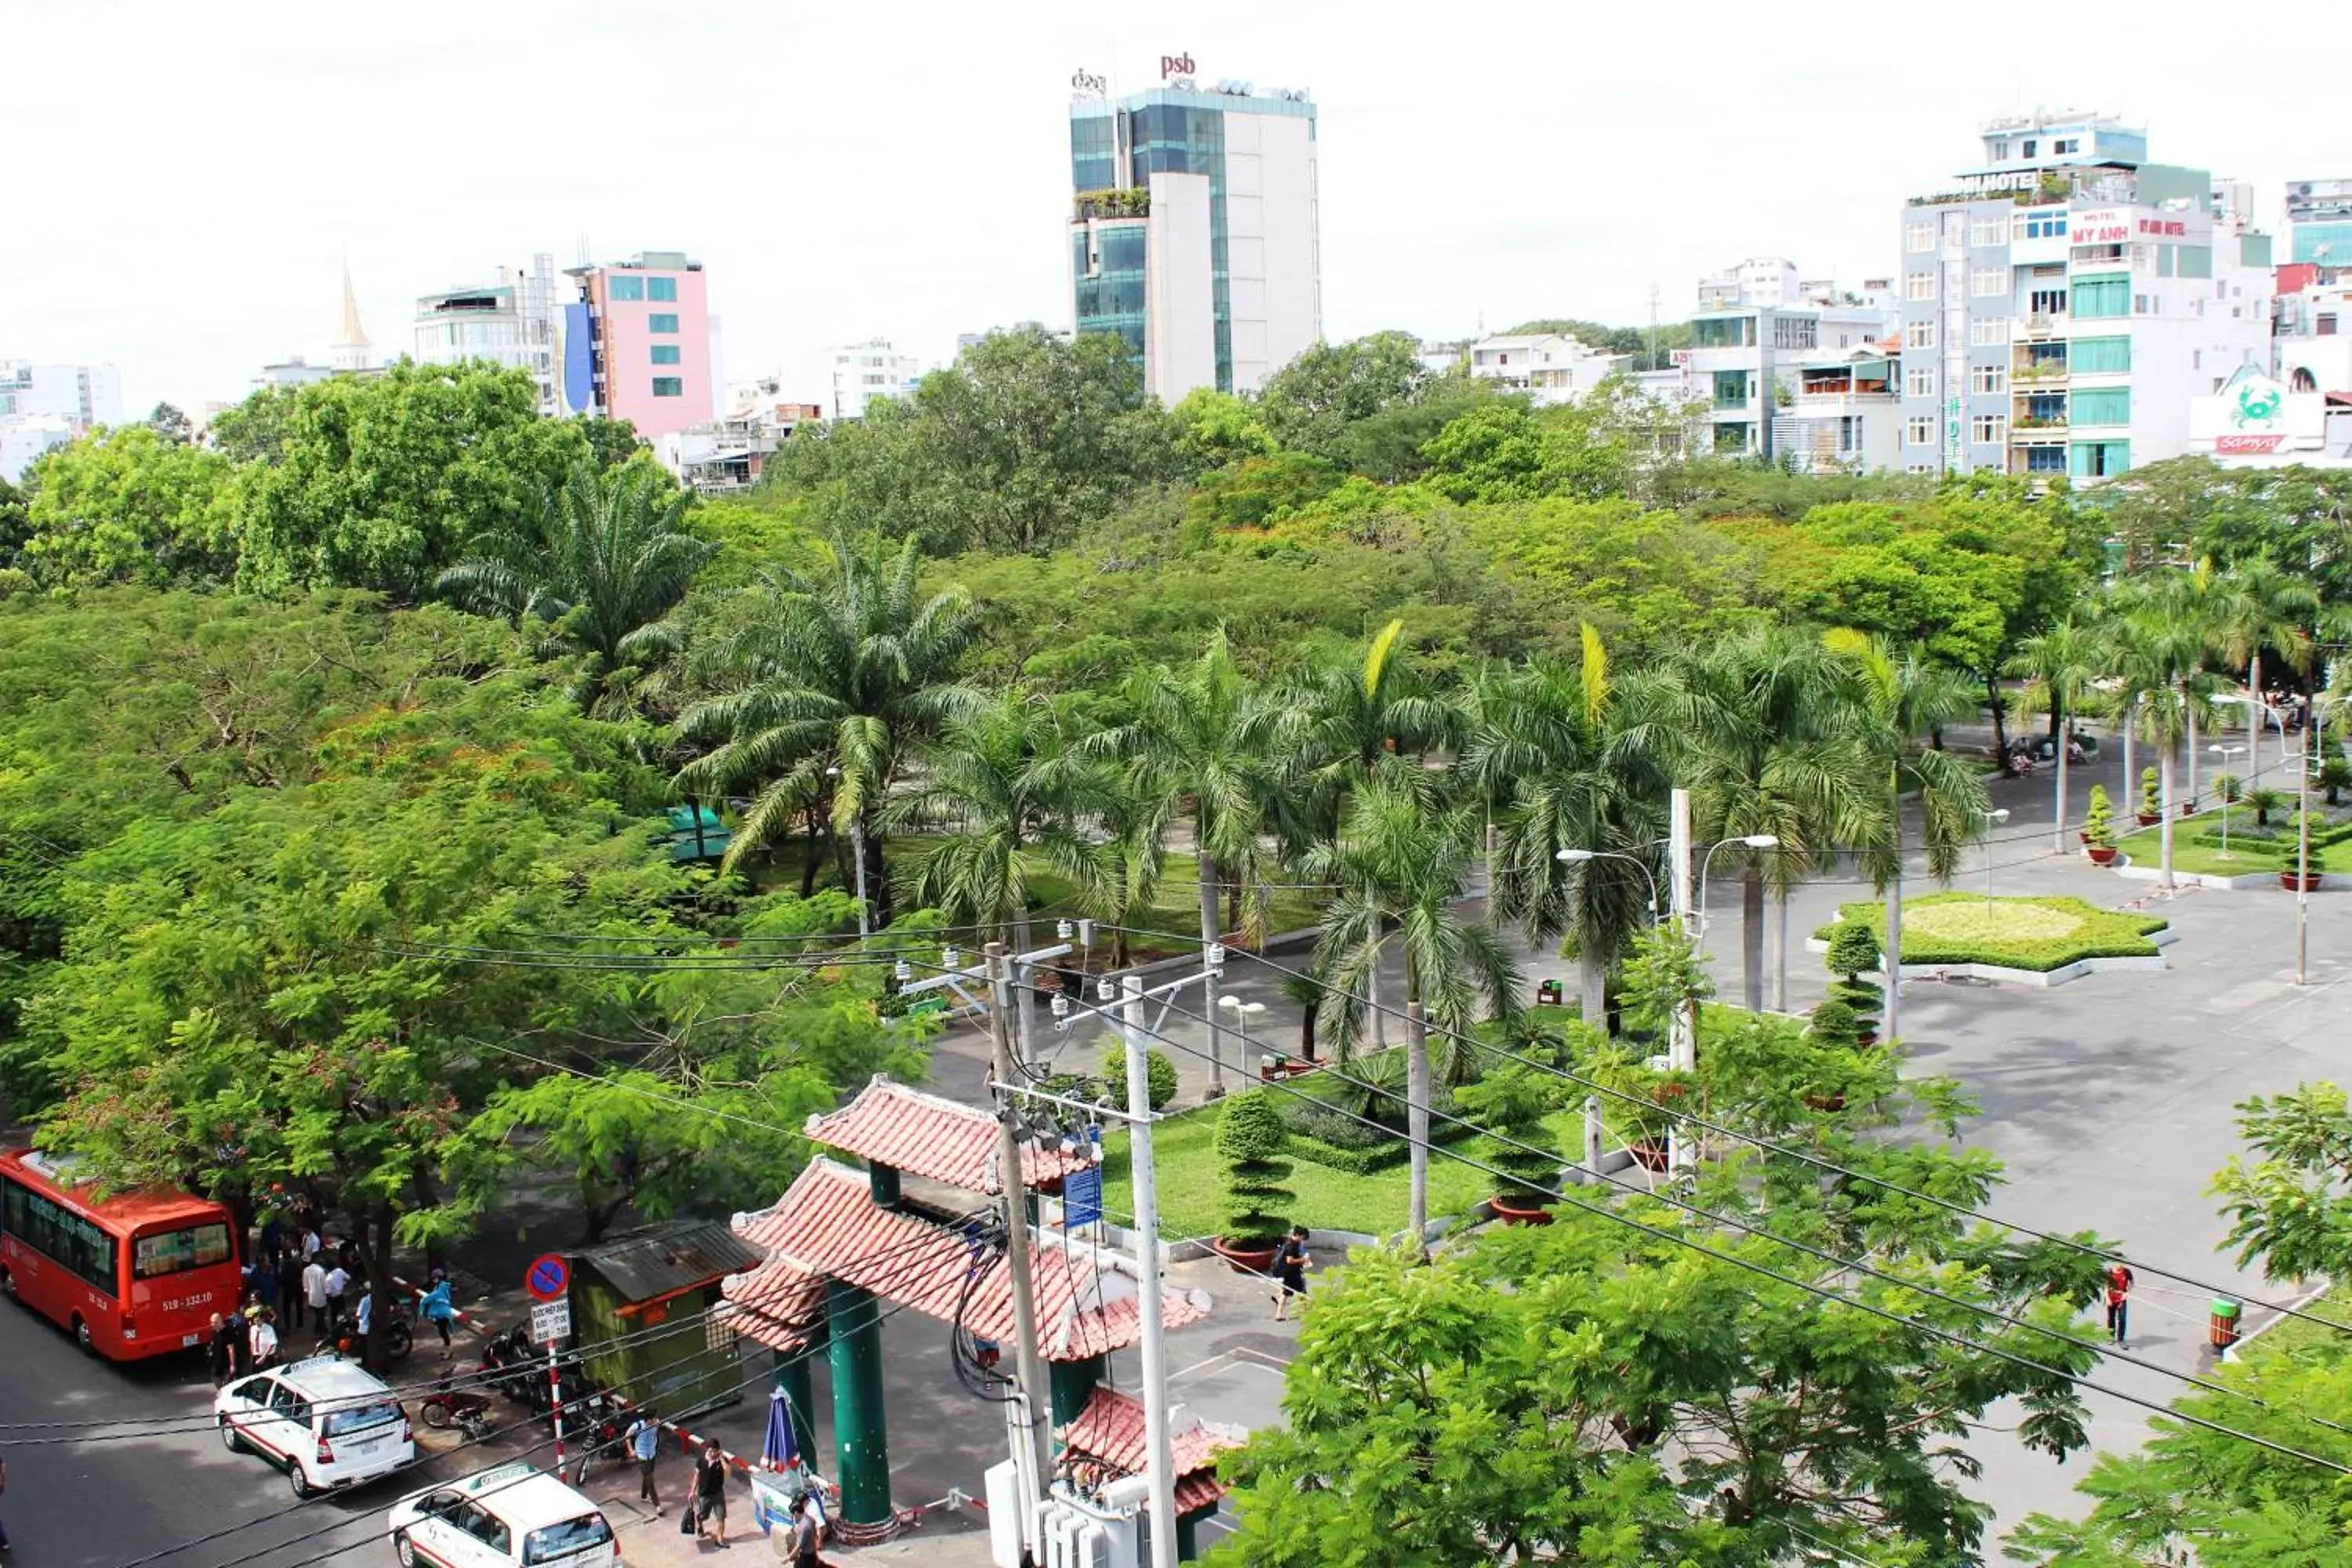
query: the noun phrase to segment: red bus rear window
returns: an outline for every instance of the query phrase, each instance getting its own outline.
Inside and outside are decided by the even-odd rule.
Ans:
[[[230,1256],[229,1231],[225,1224],[213,1223],[136,1237],[133,1243],[133,1271],[136,1279],[148,1279],[226,1261]]]

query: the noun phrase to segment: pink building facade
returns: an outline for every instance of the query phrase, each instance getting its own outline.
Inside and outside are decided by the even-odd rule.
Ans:
[[[678,433],[716,417],[715,377],[706,273],[700,264],[677,252],[645,252],[625,262],[572,269],[581,288],[581,301],[566,311],[566,402],[575,412],[593,412],[629,421],[646,439]]]

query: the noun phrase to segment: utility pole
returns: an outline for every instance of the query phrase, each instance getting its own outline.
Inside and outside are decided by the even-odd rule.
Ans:
[[[1677,787],[1671,790],[1669,835],[1671,915],[1677,938],[1688,938],[1692,929],[1692,826],[1689,791]],[[1676,1006],[1670,1026],[1670,1067],[1676,1071],[1695,1068],[1694,1030],[1685,1007]]]
[[[1123,1016],[1121,1024],[1127,1079],[1132,1194],[1135,1219],[1133,1248],[1138,1269],[1144,1408],[1147,1429],[1152,1568],[1176,1568],[1177,1550],[1172,1443],[1170,1427],[1167,1363],[1162,1311],[1150,1079],[1143,1037],[1143,986],[1140,978],[1131,974],[1122,978]]]
[[[1031,1241],[1017,1115],[1010,1089],[1016,1080],[1008,1009],[1013,1004],[1010,963],[1002,942],[990,942],[984,949],[991,986],[991,1025],[993,1076],[998,1085],[999,1162],[1007,1210],[1007,1258],[1016,1336],[1022,1437],[1014,1457],[1018,1465],[1025,1465],[1034,1479],[1024,1504],[1023,1537],[1029,1538],[1036,1529],[1036,1512],[1050,1471],[1049,1434],[1040,1414],[1048,1385],[1039,1350],[1031,1268]]]
[[[1900,1040],[1899,1003],[1901,982],[1903,808],[1898,778],[1890,768],[1890,790],[1896,849],[1886,904],[1886,937],[1881,967],[1885,979],[1885,1037],[1890,1042]]]
[[[1203,847],[1197,847],[1198,900],[1204,948],[1220,941],[1221,926],[1218,918],[1218,886],[1214,861]],[[1217,990],[1213,976],[1205,984],[1202,1011],[1208,1035],[1211,1079],[1207,1097],[1217,1100],[1226,1092],[1222,1049],[1222,1035],[1217,1017]],[[1240,1064],[1245,1079],[1247,1062]],[[1141,1015],[1134,1016],[1139,1027]]]

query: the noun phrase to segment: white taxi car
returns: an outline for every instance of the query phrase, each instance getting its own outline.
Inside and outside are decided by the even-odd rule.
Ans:
[[[517,1565],[558,1565],[562,1568],[617,1568],[621,1561],[613,1530],[599,1508],[583,1494],[528,1463],[515,1461],[407,1496],[389,1514],[390,1538],[402,1568],[513,1568]]]
[[[215,1397],[215,1414],[222,1442],[232,1452],[251,1448],[283,1468],[297,1499],[373,1480],[411,1462],[415,1457],[413,1428],[389,1387],[357,1363],[330,1354],[290,1363],[231,1382]]]

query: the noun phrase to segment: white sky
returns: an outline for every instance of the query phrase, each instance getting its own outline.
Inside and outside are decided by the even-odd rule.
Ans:
[[[1809,276],[1894,272],[1900,200],[1971,162],[1981,119],[2042,104],[2116,111],[2148,128],[2152,156],[2252,180],[2269,222],[2285,179],[2352,174],[2352,122],[2342,114],[2341,43],[2174,1],[2126,8],[2093,49],[2063,16],[2004,27],[2000,8],[1953,11],[1943,24],[1892,5],[1297,4],[1190,0],[1159,24],[1114,0],[1073,4],[824,4],[795,0],[469,1],[0,0],[0,357],[117,363],[129,407],[242,397],[263,362],[322,352],[337,322],[340,258],[347,253],[380,358],[404,349],[417,292],[478,281],[543,249],[572,265],[584,234],[596,258],[682,248],[707,264],[730,379],[796,364],[819,345],[883,334],[928,361],[947,357],[956,332],[1030,319],[1066,322],[1066,105],[1074,69],[1114,72],[1120,91],[1150,85],[1160,53],[1191,53],[1200,78],[1310,88],[1318,108],[1326,331],[1339,339],[1392,325],[1439,337],[1555,313],[1639,323],[1654,281],[1668,320],[1687,313],[1696,278],[1751,255],[1787,255]]]

